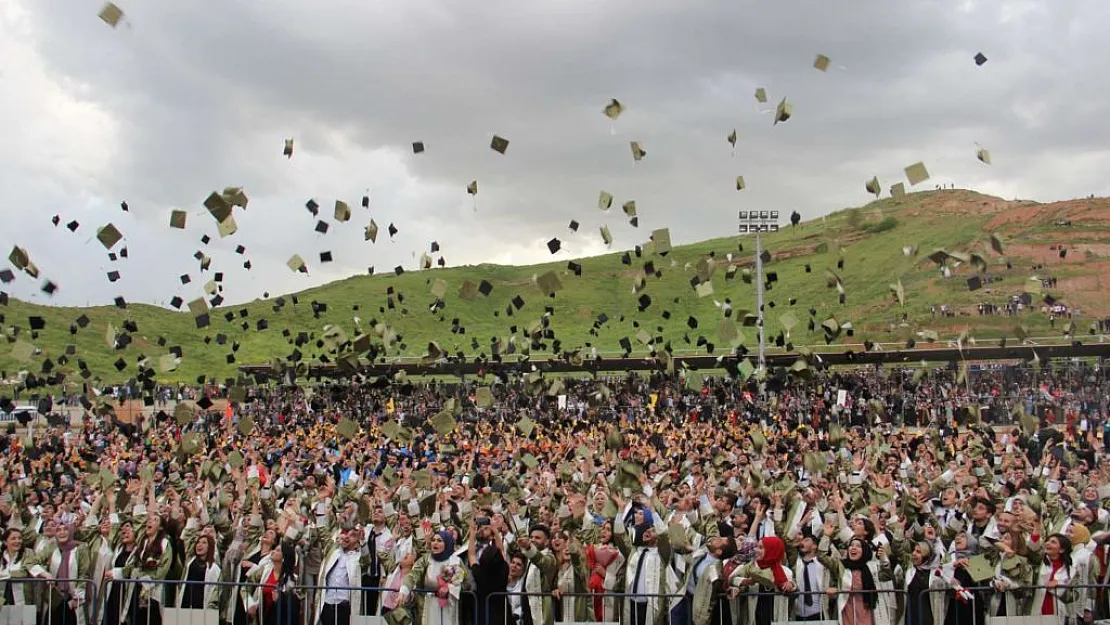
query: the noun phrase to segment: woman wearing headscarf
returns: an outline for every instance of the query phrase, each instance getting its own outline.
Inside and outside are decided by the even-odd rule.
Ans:
[[[846,557],[840,560],[841,573],[838,588],[829,590],[830,594],[846,592],[847,596],[839,601],[839,620],[842,625],[889,625],[889,610],[887,604],[887,593],[877,593],[877,582],[881,579],[888,580],[892,579],[890,564],[885,553],[885,548],[881,548],[876,557],[869,541],[857,536],[850,540],[846,549]]]
[[[84,607],[87,598],[88,588],[86,584],[75,580],[86,579],[89,574],[90,564],[87,548],[73,538],[73,527],[68,524],[59,524],[56,533],[56,542],[44,555],[41,561],[31,567],[30,571],[33,576],[42,579],[56,580],[56,584],[52,584],[47,592],[47,612],[50,616],[50,624],[73,624],[84,625],[86,613]]]
[[[1018,616],[1024,614],[1023,607],[1028,593],[1017,589],[1032,584],[1033,569],[1028,560],[1028,550],[1021,532],[1011,530],[1003,533],[996,545],[1000,558],[995,569],[995,575],[991,585],[996,592],[991,596],[988,616],[993,617]]]
[[[1075,579],[1071,554],[1071,541],[1063,534],[1054,534],[1044,541],[1043,558],[1033,584],[1038,587],[1034,593],[1030,615],[1051,616],[1060,625],[1065,625],[1069,616],[1074,613],[1076,594],[1071,585],[1085,583],[1083,579]]]
[[[730,598],[736,598],[742,589],[750,588],[754,596],[749,596],[747,602],[747,623],[754,625],[769,625],[774,622],[782,622],[791,620],[790,602],[788,594],[796,590],[791,571],[783,564],[786,553],[786,546],[782,539],[776,536],[767,536],[759,540],[755,550],[755,560],[731,570],[728,579]]]
[[[913,546],[908,554],[902,553],[904,577],[902,588],[905,592],[904,621],[907,625],[941,625],[944,612],[944,602],[941,593],[927,591],[944,587],[944,583],[936,573],[939,565],[939,559],[932,543],[924,540],[917,542],[908,542],[907,546]]]
[[[421,556],[414,564],[412,569],[404,579],[400,591],[402,599],[407,602],[415,600],[417,607],[416,612],[419,616],[416,622],[420,625],[456,625],[458,621],[458,613],[460,594],[465,581],[466,569],[460,559],[455,554],[455,535],[444,528],[430,536],[429,545],[429,553]],[[416,596],[416,591],[424,594]]]
[[[982,591],[968,590],[981,585],[974,580],[968,571],[969,561],[979,553],[978,540],[969,532],[959,532],[952,543],[953,550],[949,553],[945,563],[941,568],[941,576],[954,592],[948,595],[944,621],[945,625],[982,625],[985,619],[986,605],[989,601],[989,596]]]

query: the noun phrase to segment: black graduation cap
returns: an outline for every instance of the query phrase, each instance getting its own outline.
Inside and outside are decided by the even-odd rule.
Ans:
[[[569,261],[567,265],[568,270],[572,271],[576,276],[581,276],[582,272],[582,267],[580,264],[573,261]]]
[[[214,275],[213,280],[218,283],[223,281],[224,276],[223,272],[216,272]]]
[[[525,305],[525,301],[523,299],[520,295],[515,295],[511,301],[512,305],[518,310],[519,310]]]
[[[184,274],[179,277],[180,281],[184,286],[184,284],[188,284],[191,282],[191,278],[188,274]]]
[[[687,326],[691,329],[697,329],[699,325],[697,318],[690,316],[687,321]]]
[[[201,242],[206,245],[210,243],[211,239],[211,238],[206,234],[201,237]]]
[[[40,330],[44,329],[46,325],[45,321],[42,317],[36,316],[31,316],[28,321],[31,330]]]
[[[561,242],[557,238],[553,238],[547,243],[547,247],[552,255],[556,253],[561,249]]]
[[[425,151],[425,147],[423,141],[418,141],[412,143],[412,149],[414,154],[419,154]]]
[[[983,53],[980,52],[975,55],[974,60],[977,66],[981,66],[986,63],[988,59]]]
[[[224,317],[226,322],[231,323],[234,319],[234,313],[233,313],[229,311],[225,313]]]
[[[568,227],[571,231],[576,232],[578,231],[579,226],[579,222],[575,220],[571,220]]]
[[[392,222],[389,226],[388,229],[388,233],[391,238],[395,236],[399,231]]]
[[[311,199],[306,202],[306,208],[313,216],[317,216],[319,212],[319,206],[314,199]]]
[[[403,274],[404,270],[402,266],[399,265],[394,268],[394,271],[395,275],[399,276]]]
[[[51,220],[53,225],[56,227],[60,224],[60,216],[58,215],[54,215]]]
[[[15,277],[13,270],[8,269],[0,270],[0,283],[6,284],[14,281]]]
[[[66,226],[71,232],[75,232],[79,227],[79,223],[76,221],[71,221]]]
[[[362,197],[362,201],[361,203],[363,208],[369,208],[370,198],[367,194]]]
[[[123,309],[127,309],[127,304],[123,296],[118,296],[114,298],[114,305],[119,308]]]
[[[43,292],[49,295],[53,295],[57,291],[58,287],[53,281],[47,280],[43,285],[41,289]],[[7,294],[4,295],[0,304],[7,305],[8,299]]]
[[[329,226],[325,221],[319,220],[316,225],[314,229],[317,233],[324,234],[328,233]]]
[[[482,280],[478,287],[478,291],[484,296],[489,296],[493,289],[493,285],[486,280]]]
[[[651,305],[652,301],[651,297],[645,293],[638,298],[638,309],[642,312],[647,309]]]
[[[120,205],[121,209],[125,212],[129,212],[129,206],[127,202],[123,201]]]
[[[108,280],[113,283],[120,279],[120,275],[119,271],[111,271],[107,273]]]
[[[245,246],[241,245],[238,245],[235,249],[235,253],[240,254],[240,255],[244,254],[246,250]]]
[[[621,256],[621,260],[622,264],[631,265],[631,258],[630,253],[626,252]]]
[[[170,304],[174,309],[179,309],[183,303],[183,299],[179,296],[175,296],[170,300]]]
[[[980,289],[982,286],[982,279],[978,276],[972,276],[967,279],[967,286],[970,291],[974,291]]]
[[[207,327],[210,323],[209,313],[205,313],[200,315],[195,318],[195,321],[197,329],[201,329]]]
[[[113,364],[117,370],[122,372],[126,367],[127,365],[126,361],[121,357]]]
[[[333,259],[332,252],[328,251],[320,252],[320,263],[327,263],[332,262]]]
[[[76,319],[76,323],[79,327],[83,329],[87,327],[90,323],[90,319],[86,315],[82,314],[81,316]]]

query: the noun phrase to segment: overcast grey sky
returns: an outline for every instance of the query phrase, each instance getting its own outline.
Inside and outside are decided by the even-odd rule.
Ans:
[[[1110,18],[1106,0],[852,0],[740,0],[119,0],[127,20],[114,30],[98,19],[100,0],[0,0],[0,111],[6,123],[0,148],[4,256],[17,243],[60,289],[51,301],[25,274],[2,288],[17,297],[63,304],[108,303],[114,296],[154,303],[197,297],[204,282],[192,253],[203,248],[223,272],[230,302],[296,290],[377,268],[414,267],[421,252],[438,240],[449,266],[482,262],[521,264],[551,259],[544,242],[556,235],[565,242],[560,258],[602,253],[599,225],[609,224],[618,250],[643,242],[652,228],[667,227],[678,244],[734,232],[736,209],[798,210],[806,219],[869,200],[863,181],[878,175],[885,189],[902,178],[902,167],[924,160],[933,178],[921,187],[949,182],[999,195],[1049,201],[1110,192],[1105,70],[1110,52],[1103,31]],[[250,197],[248,211],[236,211],[240,232],[221,241],[201,204],[210,191],[240,185]],[[320,236],[303,204],[314,197],[328,222],[336,197],[351,203],[355,216]],[[113,263],[93,236],[108,221],[123,231],[130,258]],[[775,127],[752,96],[762,85],[772,105],[785,95],[794,106],[794,118]],[[294,275],[284,265],[293,252],[308,260],[311,275]],[[190,211],[186,232],[167,228],[171,208]],[[635,198],[641,227],[630,228],[618,206]],[[600,113],[611,97],[627,108],[615,124]],[[377,244],[363,242],[363,227],[372,216],[382,229]],[[596,209],[602,188],[616,196],[611,215]],[[512,141],[505,156],[488,149],[495,132]],[[976,142],[992,151],[993,166],[975,161]],[[634,164],[628,144],[640,140],[648,157]],[[825,74],[811,67],[818,52],[833,59]],[[285,137],[297,140],[291,161],[280,154]],[[464,189],[473,178],[480,182],[476,202]],[[336,262],[321,266],[318,253],[332,250]],[[725,137],[734,127],[739,137],[734,154]],[[367,188],[373,200],[369,212],[358,205]],[[413,156],[411,142],[425,141],[427,152]],[[744,175],[748,189],[735,192],[735,175]],[[990,59],[980,68],[971,60],[980,50]],[[392,242],[385,231],[391,221],[401,230]],[[571,218],[583,224],[576,236],[566,229]],[[115,268],[123,279],[110,285],[105,274]],[[183,288],[177,277],[187,272],[195,281]],[[71,219],[82,225],[75,234],[64,228]]]

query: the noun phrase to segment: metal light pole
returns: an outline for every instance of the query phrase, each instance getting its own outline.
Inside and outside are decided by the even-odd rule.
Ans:
[[[758,326],[758,368],[765,371],[766,366],[765,355],[764,289],[761,234],[769,232],[779,232],[779,211],[739,211],[739,234],[755,234],[755,248],[756,286]]]

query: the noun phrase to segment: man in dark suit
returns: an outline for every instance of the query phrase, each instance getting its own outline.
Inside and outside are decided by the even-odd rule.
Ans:
[[[505,593],[507,589],[509,568],[505,555],[502,529],[493,525],[495,518],[489,510],[483,510],[471,519],[468,533],[469,539],[467,562],[475,583],[475,594],[476,600],[474,625],[501,625],[505,624],[506,600]],[[501,593],[492,597],[493,593]]]

